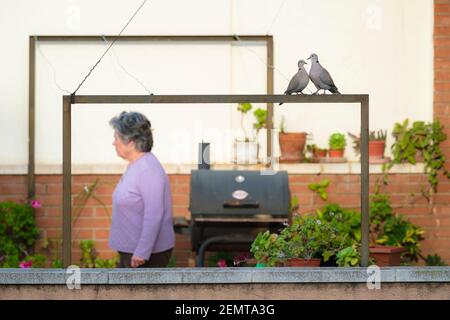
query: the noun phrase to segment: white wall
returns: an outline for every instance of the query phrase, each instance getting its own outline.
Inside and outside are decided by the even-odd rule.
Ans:
[[[330,71],[341,93],[370,93],[370,129],[392,129],[394,123],[406,118],[432,120],[433,66],[433,0],[319,0],[314,2],[299,0],[215,0],[169,1],[149,0],[123,34],[185,34],[189,35],[216,34],[273,34],[275,47],[275,93],[283,93],[298,61],[313,52],[318,53],[321,63]],[[265,47],[260,44],[212,44],[116,43],[78,93],[83,94],[146,94],[146,90],[122,70],[122,65],[156,94],[212,94],[265,93]],[[142,0],[122,1],[51,1],[0,0],[0,34],[2,41],[0,87],[0,165],[27,164],[28,146],[28,35],[117,34]],[[194,163],[197,158],[197,143],[203,139],[212,142],[212,160],[216,162],[230,162],[233,138],[239,133],[239,116],[235,106],[219,105],[209,107],[162,105],[84,105],[76,108],[73,114],[73,162],[80,164],[105,164],[124,163],[116,155],[111,145],[112,133],[107,121],[122,110],[136,110],[145,113],[153,123],[155,139],[154,151],[163,163]],[[62,160],[61,90],[56,87],[54,77],[60,87],[72,92],[106,47],[107,43],[38,43],[36,85],[36,164],[60,164]],[[329,105],[286,105],[275,110],[275,126],[285,115],[287,130],[313,132],[313,143],[326,147],[328,136],[333,132],[359,131],[359,112],[358,105],[335,108]],[[246,121],[249,129],[254,118],[251,114]],[[352,159],[353,153],[349,143],[347,153]]]

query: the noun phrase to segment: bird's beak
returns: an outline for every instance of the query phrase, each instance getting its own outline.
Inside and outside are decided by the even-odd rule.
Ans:
[[[309,60],[311,59],[311,56],[310,56],[306,59]]]

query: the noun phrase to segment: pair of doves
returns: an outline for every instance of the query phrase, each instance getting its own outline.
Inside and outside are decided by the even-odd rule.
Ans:
[[[311,66],[309,74],[304,67],[305,64],[308,64],[303,60],[298,61],[298,71],[292,78],[289,83],[288,87],[284,93],[285,94],[290,95],[294,93],[303,94],[303,90],[307,87],[310,79],[316,87],[317,91],[312,94],[316,95],[320,90],[324,90],[324,94],[327,90],[334,94],[340,94],[335,84],[328,71],[319,63],[317,54],[312,53],[308,59],[311,60]],[[278,104],[282,105],[283,103]]]

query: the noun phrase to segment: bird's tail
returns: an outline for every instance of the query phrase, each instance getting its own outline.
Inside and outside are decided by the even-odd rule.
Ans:
[[[339,89],[335,86],[332,86],[329,91],[333,93],[334,94],[342,94],[337,90]]]

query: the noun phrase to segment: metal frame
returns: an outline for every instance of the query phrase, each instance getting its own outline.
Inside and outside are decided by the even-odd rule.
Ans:
[[[124,36],[110,35],[106,36],[96,35],[84,35],[80,36],[74,35],[31,35],[29,38],[29,117],[28,122],[29,126],[28,169],[28,197],[32,199],[35,195],[35,85],[36,41],[49,42],[57,42],[64,41],[74,43],[83,41],[92,42],[104,42],[104,38],[109,40],[124,41],[138,41],[142,42],[146,41],[189,42],[236,42],[240,41],[245,42],[249,41],[266,42],[267,66],[266,70],[267,76],[267,94],[273,94],[274,86],[274,76],[273,71],[274,57],[273,36],[269,35],[209,35],[199,36],[193,35],[179,36],[175,35],[171,36],[157,35],[134,35]],[[273,128],[273,103],[267,103],[267,124],[268,128]],[[271,136],[267,129],[267,156],[271,151],[272,145]]]
[[[65,267],[71,264],[71,166],[71,113],[72,105],[83,104],[103,104],[130,103],[155,104],[159,103],[174,104],[189,104],[238,103],[243,102],[272,104],[281,102],[286,103],[360,103],[361,147],[360,145],[361,159],[361,230],[362,234],[361,247],[361,266],[367,267],[369,260],[369,160],[368,149],[369,127],[369,95],[363,95],[249,95],[144,95],[131,95],[126,96],[116,95],[100,95],[72,96],[65,95],[63,99],[63,263]],[[272,130],[268,130],[268,134],[272,135]],[[271,152],[268,158],[272,159]]]

